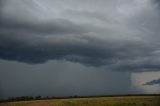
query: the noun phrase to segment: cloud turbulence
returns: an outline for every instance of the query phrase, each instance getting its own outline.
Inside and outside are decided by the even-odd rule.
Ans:
[[[160,17],[159,0],[130,0],[132,1],[124,0],[102,0],[98,1],[94,0],[93,1],[89,0],[82,1],[78,0],[71,0],[67,1],[63,0],[60,1],[56,0],[52,1],[48,0],[44,1],[42,0],[36,1],[38,0],[0,0],[1,5],[0,10],[1,17],[0,18],[0,58],[6,60],[12,60],[26,63],[31,64],[42,64],[50,60],[65,60],[73,62],[77,62],[82,64],[96,67],[103,66],[110,70],[139,71],[160,71],[160,42],[159,44],[160,34]]]

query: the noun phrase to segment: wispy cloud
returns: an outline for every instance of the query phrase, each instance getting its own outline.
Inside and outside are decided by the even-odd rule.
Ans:
[[[160,85],[160,78],[158,79],[156,79],[145,83],[144,85],[156,85],[156,84]]]

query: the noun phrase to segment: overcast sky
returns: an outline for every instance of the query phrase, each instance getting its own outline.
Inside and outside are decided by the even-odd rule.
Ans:
[[[33,95],[52,96],[86,95],[97,95],[139,93],[160,93],[160,66],[160,0],[0,0],[0,97],[5,98],[11,96]]]

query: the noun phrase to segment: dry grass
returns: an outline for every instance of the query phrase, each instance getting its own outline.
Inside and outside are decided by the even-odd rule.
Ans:
[[[68,99],[61,99],[49,100],[45,100],[29,101],[13,102],[0,104],[0,106],[160,106],[159,100],[160,102],[160,97],[156,96],[129,96],[127,97],[105,97],[89,98],[84,98]]]

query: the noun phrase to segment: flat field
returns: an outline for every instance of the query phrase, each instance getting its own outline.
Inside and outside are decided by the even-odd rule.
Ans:
[[[101,97],[87,98],[83,98],[67,99],[60,99],[46,100],[42,100],[28,101],[12,102],[4,103],[0,103],[0,106],[160,106],[160,96],[125,96],[123,97]]]

